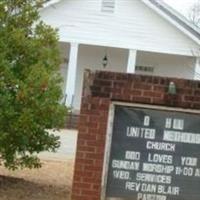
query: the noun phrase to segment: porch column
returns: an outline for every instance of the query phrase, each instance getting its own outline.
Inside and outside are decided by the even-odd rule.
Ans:
[[[133,73],[134,74],[135,73],[136,61],[137,54],[137,50],[131,49],[129,49],[129,53],[127,67],[127,73]]]
[[[194,74],[194,80],[200,80],[200,57],[197,57],[196,60]]]
[[[66,82],[65,97],[65,105],[69,107],[72,107],[73,105],[74,96],[75,92],[75,88],[76,76],[77,68],[78,50],[79,44],[77,43],[71,43],[70,46],[70,53],[69,57],[68,70]]]

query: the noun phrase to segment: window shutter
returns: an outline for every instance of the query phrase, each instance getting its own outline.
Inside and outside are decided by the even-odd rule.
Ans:
[[[115,0],[102,0],[102,12],[111,13],[113,13],[115,8]]]

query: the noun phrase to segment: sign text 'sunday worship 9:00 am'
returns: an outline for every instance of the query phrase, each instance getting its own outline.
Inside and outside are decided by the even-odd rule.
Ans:
[[[116,106],[115,110],[111,150],[108,174],[106,196],[109,197],[120,197],[124,199],[143,200],[181,200],[186,199],[195,200],[199,200],[200,192],[200,115],[171,111],[155,110],[151,109],[120,106]]]

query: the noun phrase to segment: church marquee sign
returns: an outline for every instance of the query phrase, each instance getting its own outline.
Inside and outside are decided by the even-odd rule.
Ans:
[[[121,105],[115,105],[112,131],[111,135],[112,137],[109,148],[110,149],[107,170],[107,177],[105,191],[106,199],[143,200],[199,200],[200,196],[200,115],[193,113],[186,113],[174,110],[156,109],[153,108]]]

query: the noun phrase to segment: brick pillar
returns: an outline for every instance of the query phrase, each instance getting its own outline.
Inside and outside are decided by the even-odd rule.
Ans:
[[[100,200],[101,196],[101,189],[103,165],[104,158],[107,126],[109,108],[110,102],[114,101],[154,105],[192,109],[200,109],[200,82],[190,80],[167,78],[161,77],[145,76],[130,74],[126,74],[110,72],[94,72],[94,73],[87,71],[84,86],[82,101],[77,148],[72,195],[72,200]],[[172,96],[167,93],[169,84],[172,80],[177,88],[177,94]]]

